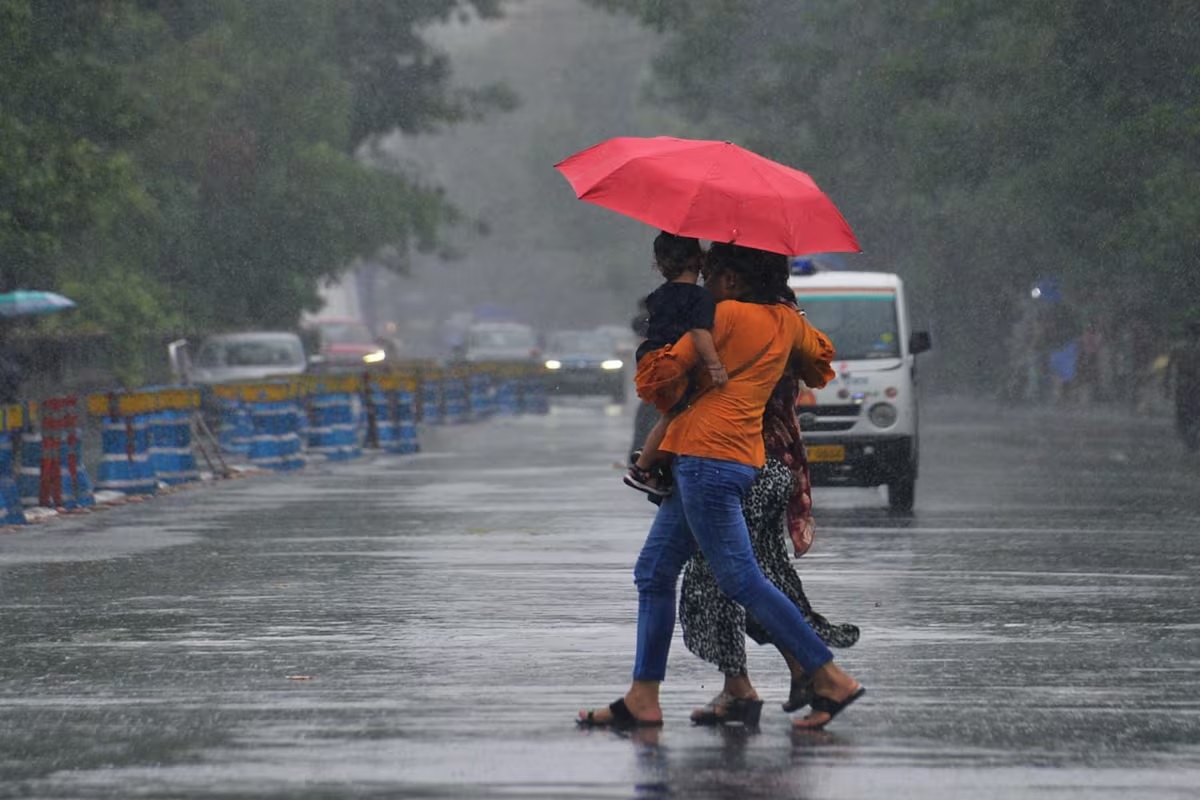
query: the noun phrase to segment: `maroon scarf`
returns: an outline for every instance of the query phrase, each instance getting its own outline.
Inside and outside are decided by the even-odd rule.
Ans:
[[[789,368],[776,385],[765,407],[763,419],[763,438],[767,456],[779,459],[790,469],[796,480],[787,508],[787,527],[798,557],[804,554],[811,546],[815,529],[812,513],[811,480],[808,461],[796,411],[796,405],[801,382]]]

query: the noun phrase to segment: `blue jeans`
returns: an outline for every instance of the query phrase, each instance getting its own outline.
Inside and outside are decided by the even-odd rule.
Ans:
[[[720,588],[756,618],[784,651],[790,653],[809,674],[832,659],[832,654],[790,600],[765,578],[755,559],[741,505],[742,497],[757,475],[754,467],[729,461],[690,456],[676,456],[673,465],[676,489],[662,502],[633,572],[639,595],[637,650],[633,679],[643,681],[661,681],[665,678],[667,659],[675,625],[677,581],[684,565],[698,545],[709,563]]]

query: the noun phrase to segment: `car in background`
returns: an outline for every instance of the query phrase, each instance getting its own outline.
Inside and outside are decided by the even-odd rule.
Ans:
[[[512,322],[489,322],[469,324],[462,345],[462,358],[470,362],[498,361],[505,362],[528,362],[536,360],[541,352],[534,330],[528,325]]]
[[[595,330],[599,333],[607,335],[613,340],[616,353],[623,359],[627,357],[633,358],[640,340],[629,324],[620,325],[616,324],[598,325]]]
[[[631,355],[622,357],[612,337],[602,331],[590,330],[563,330],[549,334],[543,356],[548,390],[553,393],[568,395],[608,395],[618,402],[624,402],[626,391],[626,376],[624,368]]]
[[[314,354],[313,363],[323,370],[355,369],[382,364],[389,361],[395,361],[396,352],[390,352],[387,343],[374,336],[363,321],[348,317],[324,317],[304,322],[302,330]]]
[[[308,369],[308,359],[300,337],[291,331],[257,331],[219,334],[208,336],[192,352],[190,347],[181,355],[178,348],[172,348],[172,365],[184,382],[204,385],[263,379],[301,374]]]

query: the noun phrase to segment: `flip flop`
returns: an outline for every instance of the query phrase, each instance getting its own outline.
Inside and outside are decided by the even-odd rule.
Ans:
[[[654,728],[663,726],[663,720],[641,720],[635,717],[629,710],[623,698],[621,698],[611,703],[608,707],[612,715],[610,720],[598,720],[594,718],[595,710],[588,710],[586,718],[576,718],[576,725],[585,728],[607,728],[615,730],[625,730],[639,728]]]
[[[763,704],[762,699],[741,698],[732,696],[723,692],[702,708],[692,713],[691,720],[695,725],[704,726],[739,724],[749,727],[758,726]],[[717,713],[717,707],[723,708],[725,713]]]
[[[829,714],[829,719],[820,725],[806,726],[793,726],[796,731],[819,731],[829,724],[839,714],[866,693],[866,687],[861,687],[841,703],[821,695],[815,695],[811,703],[813,713],[822,712]]]

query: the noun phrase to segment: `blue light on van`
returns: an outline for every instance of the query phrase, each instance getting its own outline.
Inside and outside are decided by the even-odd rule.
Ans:
[[[811,258],[797,257],[791,257],[790,264],[791,274],[801,276],[807,276],[815,274],[818,271],[815,263]]]

